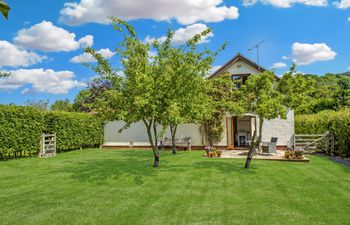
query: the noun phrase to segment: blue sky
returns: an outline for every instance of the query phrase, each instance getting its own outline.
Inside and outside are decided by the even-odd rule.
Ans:
[[[213,66],[221,66],[239,51],[255,61],[255,52],[248,52],[247,49],[259,41],[264,40],[261,50],[260,64],[266,68],[276,68],[276,73],[281,74],[287,70],[293,61],[298,64],[298,71],[318,74],[344,72],[350,70],[350,0],[237,0],[233,1],[211,0],[198,0],[194,1],[180,0],[145,0],[126,1],[122,0],[68,0],[57,0],[53,1],[41,0],[32,1],[6,0],[12,9],[8,21],[0,17],[0,71],[11,71],[13,77],[0,80],[0,104],[16,103],[21,105],[28,100],[49,100],[51,103],[59,99],[74,99],[76,95],[95,74],[79,62],[92,60],[88,55],[82,55],[84,47],[91,46],[111,59],[114,66],[119,67],[118,58],[113,55],[114,48],[121,38],[106,21],[105,17],[111,15],[125,18],[134,26],[140,38],[145,41],[163,36],[169,27],[176,31],[176,44],[181,44],[193,34],[209,27],[213,29],[213,34],[199,45],[215,50],[226,40],[229,44],[227,49],[218,56]]]

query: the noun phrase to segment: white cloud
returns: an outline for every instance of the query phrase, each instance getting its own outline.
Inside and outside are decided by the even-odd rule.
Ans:
[[[287,8],[291,7],[295,4],[297,3],[306,5],[311,6],[326,6],[328,5],[328,1],[326,0],[243,0],[243,5],[246,6],[251,6],[256,4],[259,2],[263,3],[264,4],[269,4],[279,8]]]
[[[74,33],[70,33],[66,30],[62,28],[56,26],[52,24],[52,22],[47,21],[43,21],[27,29],[22,29],[18,31],[17,36],[13,39],[14,43],[25,48],[39,50],[47,52],[53,52],[66,51],[64,52],[75,50],[79,48],[81,44],[83,45],[92,44],[92,36],[88,35],[82,38],[78,41],[75,40],[76,35]]]
[[[348,17],[348,21],[350,22],[350,17]]]
[[[341,9],[346,9],[350,7],[350,0],[342,0],[340,1],[336,1],[332,3],[338,8]]]
[[[207,25],[200,23],[196,23],[198,24],[193,24],[185,28],[181,28],[177,30],[175,30],[174,35],[172,42],[174,44],[183,44],[185,43],[197,34],[201,33],[202,32],[207,29],[208,29]],[[208,38],[212,37],[215,35],[211,32],[198,43],[204,43],[209,42]],[[149,43],[155,40],[155,38],[148,36],[144,39],[146,40],[144,41]],[[166,40],[166,36],[163,36],[157,39],[161,42],[162,42]]]
[[[271,67],[271,69],[278,69],[287,67],[287,64],[282,62],[276,62],[278,63],[274,63]]]
[[[96,62],[95,58],[90,54],[85,52],[81,54],[72,58],[70,61],[70,62],[77,63],[83,63]],[[96,52],[100,54],[105,58],[111,58],[115,53],[110,50],[111,49],[106,48],[105,49],[101,49],[97,51]]]
[[[8,66],[11,67],[17,67],[22,66],[24,67],[32,65],[40,62],[45,59],[46,59],[46,56],[40,56],[37,54],[33,52],[21,49],[18,47],[6,41],[0,41],[0,67]]]
[[[306,65],[319,61],[326,61],[331,60],[335,58],[336,54],[329,46],[324,43],[319,43],[311,44],[299,43],[297,42],[293,44],[292,49],[292,56],[293,62],[294,62],[299,65]]]
[[[74,73],[71,71],[56,71],[49,69],[45,70],[41,68],[42,69],[21,69],[9,71],[5,71],[11,73],[11,76],[6,78],[0,78],[0,91],[9,91],[18,89],[27,85],[32,86],[23,90],[22,89],[22,93],[33,92],[42,92],[54,94],[66,94],[71,89],[77,87],[82,87],[87,85],[80,81],[74,80]]]
[[[93,46],[94,41],[93,40],[93,36],[91,35],[86,35],[86,36],[80,39],[79,38],[79,42],[80,46],[84,48]]]
[[[193,1],[185,0],[134,0],[130,1],[122,0],[81,0],[78,2],[69,2],[65,3],[63,8],[60,13],[60,21],[66,24],[73,26],[91,22],[106,24],[108,23],[107,16],[116,16],[127,20],[146,19],[153,19],[159,21],[167,21],[173,19],[182,24],[192,24],[199,21],[210,22],[219,22],[228,19],[236,19],[239,17],[238,8],[234,6],[227,6],[223,4],[223,0],[197,0]]]

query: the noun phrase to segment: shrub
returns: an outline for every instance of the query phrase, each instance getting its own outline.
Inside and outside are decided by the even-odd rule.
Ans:
[[[101,121],[96,116],[84,113],[77,113],[54,111],[45,113],[44,119],[46,125],[45,130],[46,133],[56,133],[57,141],[57,149],[61,151],[94,146],[101,144],[103,133],[103,127]]]
[[[295,116],[295,127],[296,133],[301,134],[319,134],[324,133],[328,131],[334,134],[335,138],[335,154],[337,154],[346,157],[350,157],[350,109],[344,109],[339,111],[324,111],[316,114],[306,115],[299,115]]]
[[[5,157],[19,151],[31,154],[37,151],[40,147],[40,140],[42,131],[44,126],[43,115],[41,111],[32,107],[10,106],[6,105],[0,105],[0,157]]]
[[[103,134],[103,124],[96,116],[84,113],[78,113],[51,111],[44,112],[32,107],[0,105],[0,158],[6,158],[13,155],[17,152],[23,153],[26,155],[30,155],[39,151],[40,147],[41,133],[56,133],[57,139],[57,149],[60,151],[96,146],[102,142]]]

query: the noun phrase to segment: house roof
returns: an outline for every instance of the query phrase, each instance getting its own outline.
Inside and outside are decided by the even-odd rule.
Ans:
[[[267,71],[266,70],[264,67],[260,66],[252,60],[246,57],[240,53],[237,53],[235,56],[224,65],[222,66],[218,69],[212,74],[207,78],[210,79],[215,77],[223,72],[230,66],[234,63],[240,60],[246,63],[257,70],[261,72]]]

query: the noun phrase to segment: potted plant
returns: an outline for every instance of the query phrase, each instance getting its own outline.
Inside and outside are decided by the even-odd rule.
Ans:
[[[295,159],[295,150],[291,150],[289,156],[290,159]]]
[[[221,157],[222,153],[222,150],[217,150],[216,153],[217,153],[217,157]]]
[[[303,159],[303,150],[299,149],[301,150],[296,150],[295,153],[296,158],[299,159]]]
[[[287,160],[290,156],[290,150],[286,150],[284,154],[285,158],[287,158]]]
[[[207,146],[203,149],[205,149],[205,155],[208,157],[210,157],[211,146]]]

